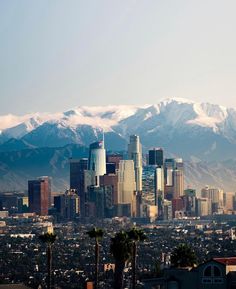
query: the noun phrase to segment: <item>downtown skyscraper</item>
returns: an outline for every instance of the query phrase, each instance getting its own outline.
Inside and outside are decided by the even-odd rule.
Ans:
[[[88,168],[90,171],[94,171],[95,177],[95,183],[98,187],[99,185],[99,177],[105,175],[106,173],[106,152],[104,146],[104,141],[99,141],[91,144],[89,148],[89,159]]]
[[[48,177],[42,177],[35,180],[29,180],[28,183],[28,187],[29,207],[29,211],[38,215],[48,215],[48,211],[50,207],[51,189],[51,185],[50,178]]]
[[[135,178],[136,186],[136,190],[137,192],[141,192],[142,190],[142,146],[138,135],[131,135],[130,138],[130,142],[128,145],[128,158],[134,162]]]

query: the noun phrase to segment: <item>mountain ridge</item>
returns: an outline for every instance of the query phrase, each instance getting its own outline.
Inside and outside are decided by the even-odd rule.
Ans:
[[[207,184],[214,185],[231,190],[235,189],[236,169],[236,109],[207,103],[198,103],[188,100],[176,98],[169,98],[159,102],[158,104],[137,106],[133,105],[107,106],[83,106],[60,113],[49,114],[45,113],[29,114],[18,118],[14,116],[0,116],[0,189],[10,186],[13,190],[18,186],[24,189],[28,179],[41,175],[51,175],[55,180],[55,189],[64,189],[68,184],[69,169],[68,164],[68,158],[73,157],[80,151],[87,150],[82,156],[87,156],[89,144],[100,139],[105,135],[105,146],[107,150],[116,151],[126,151],[130,134],[136,134],[140,136],[144,155],[151,147],[162,147],[164,151],[173,157],[182,157],[186,164],[185,174],[186,178],[186,185],[199,187]]]

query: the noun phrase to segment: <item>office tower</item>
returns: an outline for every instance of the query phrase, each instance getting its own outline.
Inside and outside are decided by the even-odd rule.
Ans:
[[[138,135],[131,135],[130,138],[130,142],[128,145],[128,158],[134,162],[135,176],[136,187],[136,191],[142,191],[142,146],[140,142],[139,137]]]
[[[175,168],[175,163],[174,159],[165,159],[165,185],[168,187],[172,187],[174,182],[173,181],[173,171]]]
[[[184,216],[184,202],[182,198],[178,198],[176,199],[172,199],[172,214],[173,218],[176,218],[177,216],[178,215],[182,217]],[[181,214],[178,213],[181,212]]]
[[[184,177],[183,164],[183,160],[179,158],[180,159],[166,159],[165,162],[165,191],[167,199],[171,200],[171,199],[175,198],[176,199],[184,195]]]
[[[52,204],[52,200],[51,185],[51,178],[47,176],[42,176],[37,179],[45,181],[45,188],[48,192],[48,206],[50,209]]]
[[[159,166],[163,166],[163,152],[162,148],[154,148],[150,150],[149,149],[148,160],[148,164],[151,165]]]
[[[235,192],[225,192],[224,195],[224,206],[227,212],[228,211],[233,211],[234,209],[235,196],[236,196]]]
[[[184,192],[183,200],[184,204],[184,208],[186,212],[187,216],[195,216],[196,214],[196,190],[194,189],[186,189]]]
[[[114,217],[113,216],[113,210],[112,191],[112,187],[110,186],[101,186],[99,187],[95,186],[91,186],[88,190],[89,207],[94,209],[89,211],[90,214],[89,217],[95,217],[99,219],[108,218]]]
[[[155,167],[154,179],[154,183],[155,201],[155,205],[157,206],[158,210],[158,215],[159,219],[163,219],[164,209],[164,171],[163,167],[157,167],[156,169]]]
[[[130,216],[136,216],[136,196],[135,192],[136,188],[135,175],[134,164],[133,160],[121,160],[119,164],[118,177],[118,205],[126,205],[130,206]]]
[[[91,170],[95,172],[95,182],[98,187],[99,185],[99,177],[105,174],[106,174],[106,154],[104,146],[104,141],[98,141],[100,142],[95,142],[90,145],[89,152],[89,162],[88,166],[89,170]]]
[[[173,173],[174,181],[174,188],[173,193],[174,191],[173,198],[178,198],[182,196],[183,196],[184,192],[184,177],[183,170],[176,169],[176,171],[175,169]]]
[[[84,158],[80,159],[70,159],[70,189],[74,189],[78,191],[79,195],[82,190],[83,192],[84,184],[84,170],[87,170],[88,168],[88,160],[87,158]]]
[[[163,219],[166,220],[171,220],[172,218],[172,202],[168,200],[164,200],[164,210]]]
[[[72,190],[76,190],[80,199],[80,213],[81,217],[85,217],[85,204],[86,200],[85,189],[85,170],[88,170],[88,160],[87,158],[83,158],[81,159],[71,159],[70,162],[70,189]]]
[[[40,178],[36,180],[29,180],[28,183],[28,188],[29,206],[29,210],[30,212],[34,212],[39,215],[46,215],[48,214],[49,204],[49,184],[47,178],[41,179],[43,178]]]
[[[211,204],[212,212],[210,213],[217,213],[220,211],[222,211],[224,202],[223,194],[223,190],[216,188],[214,188],[206,186],[206,187],[201,190],[201,195],[203,198],[207,198],[209,200],[209,204]]]
[[[208,199],[206,198],[197,198],[196,201],[196,215],[200,217],[202,216],[206,216],[209,215],[209,208],[210,208]]]
[[[65,198],[65,194],[61,195],[54,196],[54,208],[57,216],[58,216],[63,219],[65,216],[65,203],[66,205]]]
[[[76,218],[79,214],[79,197],[76,192],[76,190],[67,190],[64,195],[56,196],[54,198],[54,207],[56,210],[56,211],[60,216],[61,217],[68,220],[72,220]]]
[[[100,185],[103,186],[110,186],[112,189],[112,202],[113,204],[117,204],[118,202],[118,175],[116,174],[107,174],[109,175],[100,176]]]
[[[75,217],[79,215],[80,211],[80,206],[79,201],[80,201],[79,197],[76,192],[76,190],[67,190],[65,194],[65,218],[69,220],[71,220],[75,219]]]

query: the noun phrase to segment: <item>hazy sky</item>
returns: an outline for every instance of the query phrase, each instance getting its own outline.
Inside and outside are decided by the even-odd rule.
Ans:
[[[80,105],[133,104],[157,103],[160,99],[173,96],[187,98],[198,101],[206,101],[236,107],[236,0],[93,0],[0,0],[0,114],[13,113],[22,114],[27,112],[46,111],[50,112],[61,111]]]

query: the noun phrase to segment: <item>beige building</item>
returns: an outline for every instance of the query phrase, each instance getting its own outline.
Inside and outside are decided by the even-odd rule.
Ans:
[[[224,195],[224,206],[226,211],[233,211],[234,209],[235,196],[235,192],[225,192]]]
[[[131,208],[131,214],[132,216],[136,216],[136,193],[135,195],[136,188],[135,175],[134,164],[133,160],[122,160],[119,162],[118,179],[118,190],[117,188],[118,194],[118,204],[130,204]]]
[[[184,174],[183,170],[174,170],[173,174],[174,176],[174,193],[173,198],[176,199],[184,195]]]
[[[203,188],[201,192],[201,196],[204,198],[208,198],[209,201],[213,204],[217,204],[218,206],[218,208],[223,208],[224,200],[224,194],[223,190],[222,190],[218,188],[214,188],[210,187],[206,186],[208,187]]]
[[[208,198],[197,198],[197,207],[196,205],[197,211],[196,209],[197,216],[205,216],[209,215],[210,211],[209,202]]]
[[[134,163],[135,177],[136,187],[136,191],[142,191],[142,146],[138,135],[131,135],[130,138],[130,142],[128,145],[128,156],[131,161],[132,159]]]

